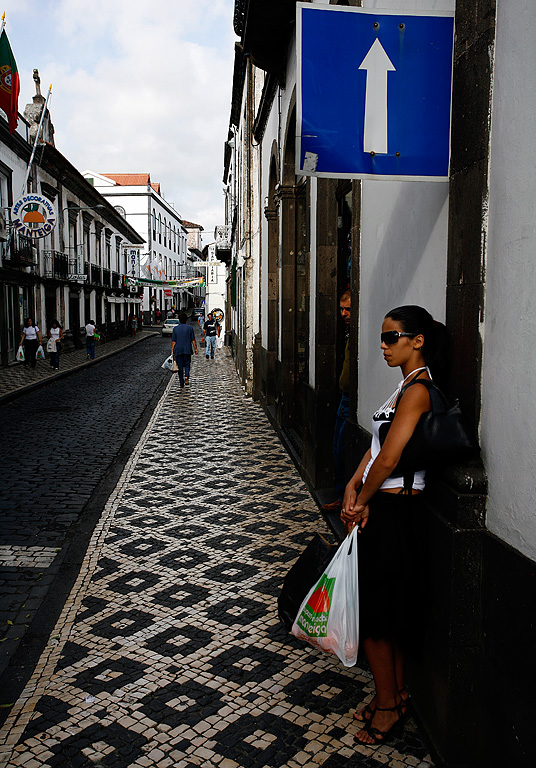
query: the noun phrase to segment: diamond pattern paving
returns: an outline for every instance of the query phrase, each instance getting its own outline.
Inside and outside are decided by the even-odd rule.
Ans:
[[[100,767],[121,768],[207,766],[234,768],[322,766],[326,768],[431,766],[431,760],[413,722],[376,750],[354,744],[353,736],[358,727],[352,717],[354,707],[372,694],[370,673],[357,667],[350,669],[287,636],[276,616],[276,598],[284,576],[314,530],[325,529],[315,505],[260,408],[242,393],[230,358],[223,352],[213,363],[195,359],[190,387],[181,390],[173,377],[105,509],[91,541],[81,572],[34,674],[2,730],[0,765],[40,768]]]

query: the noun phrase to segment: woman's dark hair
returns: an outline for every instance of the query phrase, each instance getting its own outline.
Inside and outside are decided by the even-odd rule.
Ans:
[[[61,326],[58,320],[57,319],[53,319],[51,323],[51,328],[55,324],[59,327],[57,328],[61,328]]]
[[[445,325],[435,320],[428,311],[418,305],[406,305],[395,308],[384,315],[399,323],[403,331],[417,335],[422,334],[424,338],[422,353],[426,364],[430,369],[432,377],[441,388],[446,388],[450,369],[450,348],[448,334]]]
[[[29,327],[29,324],[31,320],[32,325],[35,326],[35,322],[33,318],[31,317],[27,317],[24,323],[24,327],[26,328]]]

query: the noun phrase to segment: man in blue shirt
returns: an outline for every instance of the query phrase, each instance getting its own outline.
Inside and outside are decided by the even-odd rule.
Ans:
[[[192,326],[186,325],[187,315],[183,312],[179,314],[179,323],[173,327],[171,353],[177,362],[180,385],[181,388],[189,384],[190,371],[192,351],[192,345],[197,356],[198,352],[194,331]]]

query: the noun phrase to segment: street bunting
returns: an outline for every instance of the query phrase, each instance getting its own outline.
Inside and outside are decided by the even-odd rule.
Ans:
[[[336,178],[443,181],[449,178],[452,75],[454,32],[454,14],[444,11],[398,11],[297,3],[297,105],[296,174]]]
[[[128,277],[128,282],[129,286],[134,287],[140,286],[144,287],[183,288],[193,287],[197,285],[204,285],[205,277],[188,278],[182,280],[170,281],[153,280],[146,278]]]

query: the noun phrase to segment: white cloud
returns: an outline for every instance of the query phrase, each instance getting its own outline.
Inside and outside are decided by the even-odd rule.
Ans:
[[[201,223],[209,233],[223,218],[222,174],[223,150],[229,119],[233,64],[233,0],[154,0],[150,3],[133,0],[51,0],[7,0],[5,4],[10,42],[18,65],[21,81],[20,112],[34,93],[32,69],[39,68],[43,93],[52,82],[51,116],[56,130],[56,146],[79,170],[91,169],[98,172],[151,172],[151,180],[160,182],[164,195],[186,219]]]

